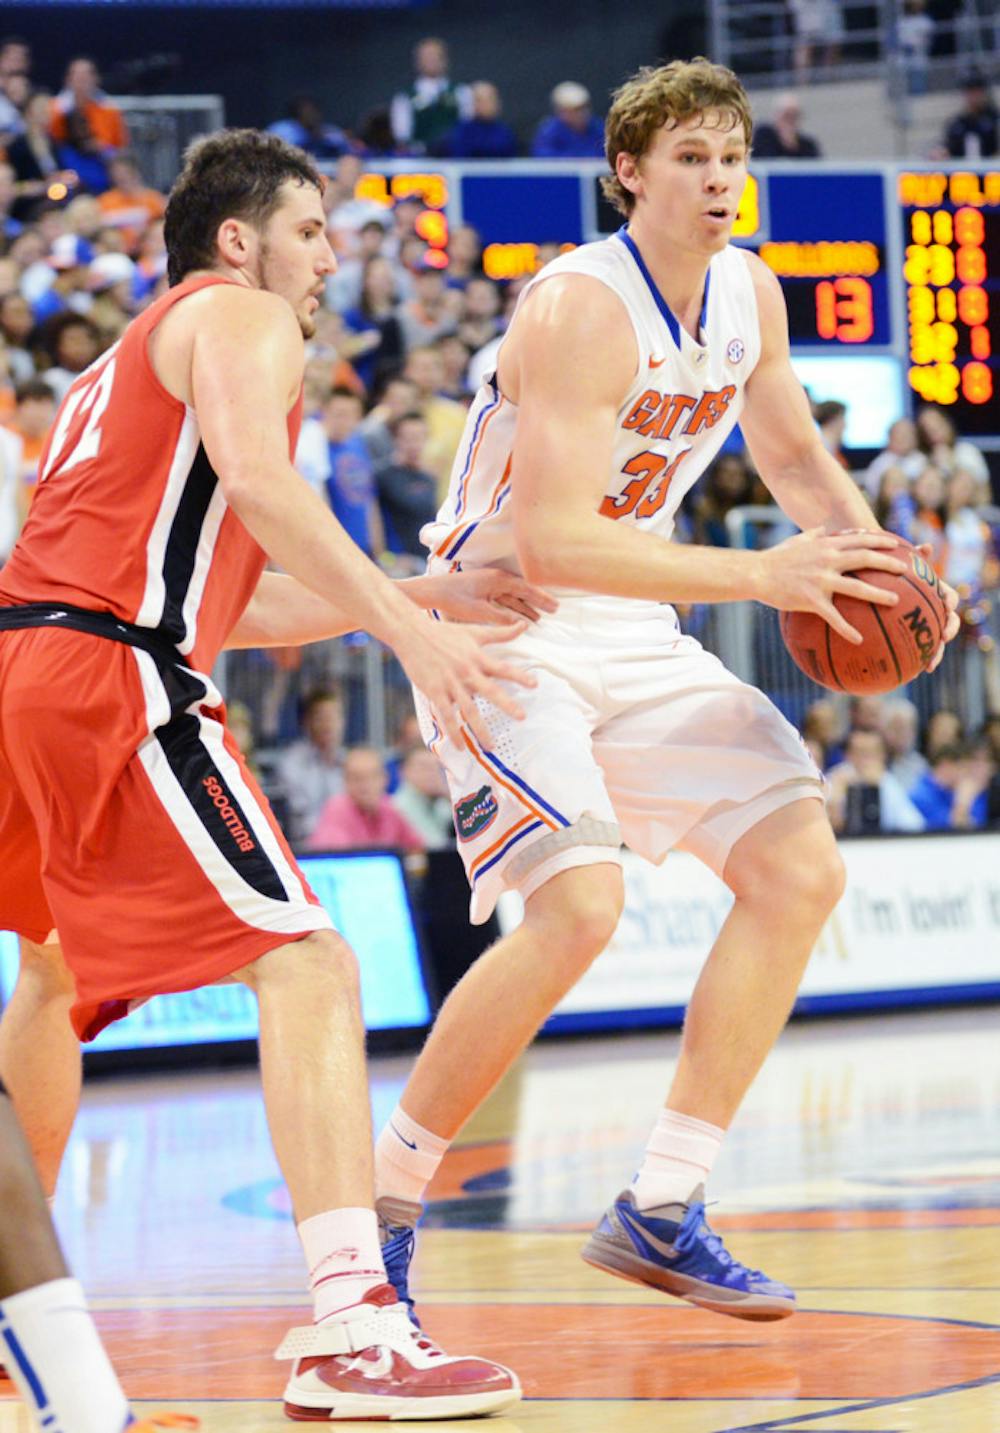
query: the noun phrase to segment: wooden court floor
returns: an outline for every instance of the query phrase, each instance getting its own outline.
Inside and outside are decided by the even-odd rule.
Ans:
[[[428,1329],[451,1349],[492,1354],[520,1371],[527,1398],[510,1418],[425,1425],[445,1430],[493,1427],[506,1433],[1000,1433],[1000,1043],[996,1008],[795,1025],[787,1032],[740,1113],[713,1178],[711,1219],[740,1257],[797,1287],[801,1311],[782,1324],[753,1325],[696,1310],[592,1271],[577,1257],[583,1234],[629,1178],[665,1088],[678,1045],[674,1034],[551,1043],[533,1049],[468,1127],[443,1166],[419,1245],[415,1285]],[[274,1167],[254,1074],[237,1072],[97,1081],[88,1086],[57,1201],[57,1221],[74,1266],[87,1288],[126,1388],[144,1413],[168,1406],[201,1415],[206,1433],[269,1433],[290,1426],[279,1411],[282,1368],[269,1357],[287,1325],[306,1319],[300,1258],[285,1194]],[[408,1060],[373,1061],[373,1100],[379,1124],[399,1097]],[[7,1384],[0,1383],[0,1433],[22,1433],[28,1425]]]

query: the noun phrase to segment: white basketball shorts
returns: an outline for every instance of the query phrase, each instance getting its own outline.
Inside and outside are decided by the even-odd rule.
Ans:
[[[694,639],[680,633],[672,607],[574,594],[511,643],[494,649],[534,673],[538,686],[516,690],[527,716],[518,722],[486,704],[482,706],[493,738],[486,749],[467,731],[461,748],[447,739],[419,691],[415,696],[424,739],[446,768],[458,840],[471,886],[471,920],[485,922],[503,889],[516,889],[526,898],[559,871],[582,865],[619,861],[622,842],[657,865],[674,848],[689,850],[720,876],[735,842],[768,814],[798,799],[823,799],[822,778],[797,733],[762,692],[740,681]]]

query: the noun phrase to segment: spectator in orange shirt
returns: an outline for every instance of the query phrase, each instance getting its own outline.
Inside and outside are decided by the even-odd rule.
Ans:
[[[136,254],[141,239],[148,225],[162,217],[166,207],[165,195],[145,184],[137,159],[132,153],[124,151],[113,156],[108,163],[108,171],[111,187],[100,195],[99,202],[106,224],[121,230],[125,252],[132,256]]]
[[[53,138],[73,152],[72,166],[79,174],[82,182],[94,193],[102,193],[108,186],[107,163],[116,152],[125,148],[128,142],[127,130],[120,111],[99,87],[99,72],[93,59],[81,56],[71,60],[67,68],[64,88],[53,103],[49,130]]]

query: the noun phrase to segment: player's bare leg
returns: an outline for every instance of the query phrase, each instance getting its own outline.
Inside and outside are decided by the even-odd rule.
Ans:
[[[751,1320],[779,1319],[795,1312],[795,1295],[789,1287],[735,1261],[704,1220],[704,1186],[727,1127],[785,1023],[808,959],[823,925],[843,891],[843,866],[821,801],[800,800],[766,816],[735,844],[723,875],[736,898],[696,986],[688,1010],[679,1062],[665,1105],[651,1133],[638,1174],[608,1210],[583,1250],[583,1257],[596,1267],[711,1309]]]
[[[697,982],[687,1011],[680,1060],[666,1101],[668,1108],[724,1128],[730,1124],[744,1096],[785,1024],[815,942],[844,889],[844,868],[821,800],[796,801],[767,816],[735,843],[723,874],[736,899]]]
[[[73,980],[58,945],[39,945],[22,937],[19,974],[15,990],[0,1019],[0,1075],[12,1099],[31,1150],[46,1197],[54,1196],[60,1166],[79,1103],[82,1067],[80,1044],[68,1018],[74,995]]]
[[[154,1426],[198,1428],[197,1420],[135,1423],[86,1306],[82,1289],[69,1273],[52,1224],[30,1150],[10,1099],[0,1084],[0,1355],[24,1402],[32,1428],[44,1430],[57,1426],[65,1433],[118,1433],[127,1425],[136,1433],[152,1433]]]
[[[729,1122],[785,1023],[810,952],[843,887],[843,867],[821,802],[812,799],[794,802],[765,817],[734,846],[724,874],[737,899],[701,975],[689,1008],[678,1070],[632,1191],[622,1195],[586,1248],[586,1257],[598,1266],[739,1317],[761,1319],[783,1317],[795,1309],[792,1291],[735,1262],[702,1222],[701,1188]],[[524,1047],[536,1028],[610,938],[620,909],[620,872],[606,865],[556,876],[528,901],[523,925],[479,960],[449,998],[377,1148],[377,1186],[386,1233],[385,1258],[395,1284],[404,1296],[412,1237],[406,1234],[418,1215],[423,1191],[451,1138]],[[616,1211],[625,1203],[627,1220],[637,1211],[655,1210],[660,1245],[676,1238],[696,1246],[682,1273],[648,1270]]]
[[[235,975],[256,990],[260,1013],[260,1060],[265,1103],[274,1148],[299,1222],[331,1208],[370,1206],[372,1199],[371,1129],[357,958],[341,937],[328,932],[319,932],[269,952]]]
[[[314,1326],[291,1331],[277,1354],[295,1361],[285,1394],[285,1410],[296,1419],[430,1418],[472,1416],[505,1408],[520,1398],[518,1379],[507,1369],[484,1359],[447,1357],[414,1329],[386,1278],[374,1208],[370,1113],[357,961],[344,940],[330,932],[320,932],[267,953],[237,975],[257,992],[260,1011],[260,1054],[265,1103],[276,1154],[288,1187],[308,1268],[314,1305]],[[364,1376],[358,1373],[356,1355],[376,1348],[390,1353],[387,1373],[370,1364]]]
[[[624,895],[620,866],[610,863],[574,868],[554,876],[527,899],[523,924],[484,953],[451,992],[417,1061],[400,1103],[410,1118],[445,1140],[451,1140],[535,1035],[547,1016],[606,946],[620,917]]]
[[[424,1192],[451,1140],[523,1050],[554,1007],[606,946],[617,924],[624,900],[621,868],[611,861],[558,873],[527,898],[523,923],[480,957],[447,998],[401,1098],[376,1145],[376,1187],[386,1269],[398,1294],[415,1317],[407,1279]]]

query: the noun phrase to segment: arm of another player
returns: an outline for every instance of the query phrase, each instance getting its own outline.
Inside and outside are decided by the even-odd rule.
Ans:
[[[422,690],[453,739],[460,740],[463,721],[482,739],[489,740],[474,698],[481,695],[516,717],[522,712],[501,681],[532,685],[530,678],[492,654],[484,644],[508,639],[522,629],[517,625],[482,628],[432,624],[352,542],[322,500],[292,468],[287,449],[287,412],[302,380],[302,337],[290,306],[275,294],[222,284],[212,292],[212,305],[199,325],[192,347],[191,388],[204,447],[229,505],[268,555],[306,588],[342,611],[351,628],[363,628],[393,647],[410,679]]]
[[[782,510],[805,532],[774,549],[775,555],[787,550],[808,562],[804,549],[824,534],[863,529],[879,532],[880,528],[863,493],[845,469],[824,449],[802,385],[791,367],[786,308],[779,282],[757,255],[747,254],[758,306],[762,349],[760,359],[748,382],[741,426],[754,462],[764,482]],[[888,551],[867,553],[864,566],[899,572],[904,568]],[[957,594],[943,584],[951,614],[944,641],[950,640],[958,633]],[[854,582],[852,590],[840,584],[836,589],[885,603],[873,588]],[[823,614],[842,633],[844,628],[824,610]],[[943,643],[932,665],[938,664],[943,654]],[[776,606],[785,605],[766,596],[764,600]],[[864,595],[855,589],[866,586]]]
[[[226,639],[226,649],[301,645],[334,638],[356,629],[357,624],[346,610],[315,593],[287,574],[264,572],[241,617]],[[542,613],[555,611],[558,605],[552,597],[515,574],[498,569],[483,568],[442,577],[422,576],[399,580],[394,583],[421,610],[435,610],[454,621],[492,625],[509,623],[515,616],[536,622]]]

